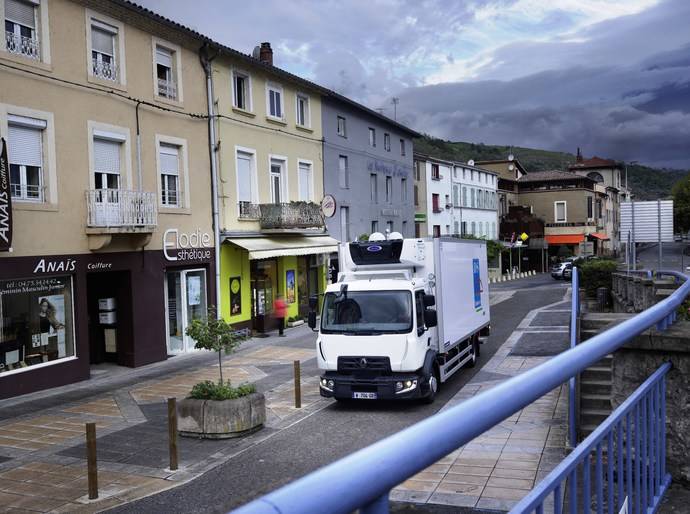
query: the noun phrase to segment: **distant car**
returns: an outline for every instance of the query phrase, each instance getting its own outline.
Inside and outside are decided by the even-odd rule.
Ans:
[[[567,262],[561,262],[563,263],[558,263],[554,265],[551,269],[551,276],[556,280],[564,278],[563,273],[568,265],[572,270],[572,264]]]
[[[562,272],[562,278],[565,280],[572,280],[572,274],[573,264],[571,263],[566,263],[564,268]]]
[[[678,233],[674,235],[674,241],[677,242],[681,242],[683,241],[683,237],[682,234]]]

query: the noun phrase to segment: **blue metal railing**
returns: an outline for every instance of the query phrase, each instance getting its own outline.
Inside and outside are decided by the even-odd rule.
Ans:
[[[676,309],[690,292],[690,281],[684,274],[671,273],[685,282],[669,297],[639,314],[533,368],[463,402],[401,431],[264,496],[236,510],[235,514],[306,514],[311,513],[348,514],[359,508],[361,514],[379,514],[388,512],[388,495],[391,489],[434,463],[575,376],[647,329],[656,325],[663,327],[674,321]],[[643,455],[635,451],[635,467],[640,466]],[[649,421],[644,401],[641,418]],[[583,471],[589,476],[591,470],[586,465]],[[642,476],[641,483],[647,484],[649,479]],[[558,514],[561,504],[553,504]],[[640,491],[639,483],[635,483],[635,489]],[[602,453],[604,449],[597,448],[597,454]],[[599,471],[604,464],[599,459]],[[647,466],[640,467],[646,474]]]
[[[665,457],[665,376],[671,368],[671,363],[665,363],[655,372],[591,434],[539,484],[512,509],[511,513],[543,512],[545,504],[552,495],[553,511],[561,513],[567,484],[569,513],[589,512],[593,503],[597,512],[619,512],[627,500],[629,511],[638,514],[656,506],[670,484],[671,476],[666,472]],[[577,488],[580,475],[583,484]],[[594,490],[592,490],[592,474],[594,474]]]

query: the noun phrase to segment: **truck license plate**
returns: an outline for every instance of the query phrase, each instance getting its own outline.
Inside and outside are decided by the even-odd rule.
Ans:
[[[355,399],[377,399],[377,393],[373,392],[353,392],[351,396]]]

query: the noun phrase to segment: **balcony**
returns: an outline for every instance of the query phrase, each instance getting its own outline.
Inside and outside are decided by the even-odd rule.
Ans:
[[[130,232],[149,233],[153,231],[157,225],[157,209],[156,194],[152,192],[134,191],[115,189],[86,190],[87,216],[87,232],[92,233],[117,233]]]
[[[301,201],[295,202],[275,204],[262,204],[258,206],[260,215],[259,221],[262,230],[297,231],[309,229],[324,229],[324,221],[320,211],[320,206],[314,203]]]
[[[118,81],[118,68],[116,64],[97,60],[93,58],[92,63],[92,72],[94,76],[99,78],[105,80],[116,82]]]
[[[175,82],[162,79],[158,79],[157,91],[159,96],[172,100],[177,100],[177,86]]]
[[[244,220],[259,220],[261,216],[260,206],[251,202],[245,201],[241,201],[238,203],[239,211],[239,219]]]
[[[30,59],[38,61],[40,60],[40,49],[38,40],[18,35],[12,32],[6,32],[5,37],[7,51],[11,53],[21,55]]]

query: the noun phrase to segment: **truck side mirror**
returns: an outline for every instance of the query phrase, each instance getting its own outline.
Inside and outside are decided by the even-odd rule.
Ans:
[[[435,305],[435,296],[433,295],[424,294],[423,300],[424,304],[424,307],[431,307]]]
[[[428,309],[424,311],[424,323],[427,328],[431,328],[437,326],[438,323],[436,310],[432,309]]]
[[[316,312],[313,310],[308,313],[308,325],[313,331],[316,327]]]
[[[313,311],[317,309],[318,305],[318,297],[317,295],[313,295],[309,297],[309,308]]]

